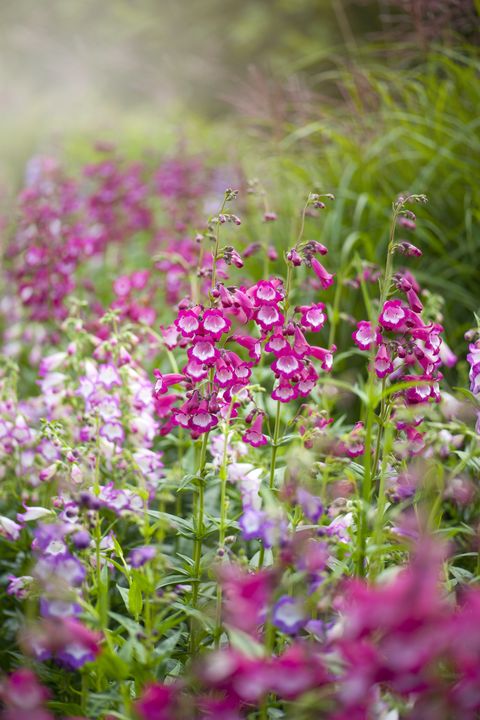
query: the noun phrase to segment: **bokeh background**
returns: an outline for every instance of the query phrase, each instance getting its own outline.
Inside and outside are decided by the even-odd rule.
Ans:
[[[2,0],[0,7],[0,183],[2,205],[8,207],[21,184],[27,159],[37,153],[60,154],[72,167],[87,160],[95,139],[114,141],[131,157],[167,153],[181,142],[193,152],[208,153],[212,163],[238,162],[247,176],[261,177],[279,213],[278,246],[288,243],[289,217],[305,192],[315,187],[336,193],[337,201],[325,220],[324,233],[334,254],[355,246],[363,257],[374,262],[383,254],[392,198],[402,191],[425,192],[431,200],[416,235],[427,257],[418,276],[444,297],[451,342],[455,342],[472,323],[477,308],[480,259],[478,174],[480,157],[479,0],[159,0]]]

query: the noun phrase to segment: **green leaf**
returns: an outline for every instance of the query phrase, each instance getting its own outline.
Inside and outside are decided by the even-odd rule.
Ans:
[[[169,585],[175,585],[181,583],[185,583],[190,580],[190,576],[188,573],[182,574],[174,574],[168,575],[161,579],[156,585],[157,589],[165,587]]]
[[[249,635],[235,628],[227,627],[226,629],[230,639],[231,646],[235,649],[239,651],[244,655],[251,658],[260,658],[265,657],[266,652],[264,646]]]
[[[137,619],[138,619],[143,607],[143,599],[141,589],[136,579],[132,583],[128,592],[128,608],[132,615]]]
[[[116,587],[120,594],[125,604],[126,609],[129,610],[129,589],[121,586],[117,584]]]

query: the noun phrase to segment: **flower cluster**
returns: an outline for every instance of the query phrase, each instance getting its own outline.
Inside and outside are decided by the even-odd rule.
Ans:
[[[467,361],[470,366],[469,374],[470,384],[470,389],[473,395],[477,398],[480,396],[480,338],[469,344],[469,352],[467,355]],[[480,435],[480,411],[477,411],[477,421],[476,430]]]

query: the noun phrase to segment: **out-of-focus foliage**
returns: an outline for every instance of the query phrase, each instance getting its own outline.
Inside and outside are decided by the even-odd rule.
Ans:
[[[174,146],[183,131],[192,150],[213,153],[217,161],[242,161],[248,173],[282,189],[296,177],[300,195],[315,184],[324,189],[336,188],[340,199],[326,226],[330,243],[340,249],[352,227],[372,262],[384,247],[389,199],[401,190],[426,191],[432,204],[431,225],[423,225],[423,250],[431,259],[432,284],[446,296],[449,319],[460,335],[477,303],[478,191],[474,182],[479,146],[478,114],[479,96],[477,45],[463,46],[463,41],[478,41],[478,4],[471,0],[267,0],[180,2],[119,0],[35,3],[30,0],[4,0],[0,6],[1,92],[0,150],[6,169],[0,168],[0,182],[11,185],[11,177],[20,180],[25,162],[34,151],[64,152],[76,163],[83,163],[93,135],[120,141],[124,153],[139,158],[147,147],[159,152]],[[276,239],[281,244],[291,229],[285,226]],[[282,200],[286,208],[299,200],[293,195]]]
[[[267,136],[275,138],[274,144],[263,148],[271,176],[279,172],[281,186],[295,177],[300,186],[315,186],[326,190],[337,189],[338,201],[325,227],[328,243],[340,254],[346,242],[356,236],[354,248],[375,262],[384,249],[387,238],[387,199],[402,191],[427,191],[430,202],[427,221],[422,224],[421,245],[430,262],[425,266],[431,287],[445,296],[448,325],[461,336],[478,304],[478,254],[480,246],[479,192],[474,179],[477,172],[480,149],[480,123],[478,117],[480,98],[478,54],[472,48],[461,51],[437,48],[422,62],[400,72],[387,68],[371,54],[361,56],[353,69],[349,66],[319,73],[313,80],[303,122],[299,122],[298,103],[291,103],[298,113],[291,115],[286,105],[275,104],[278,113],[255,112],[253,83],[243,101],[248,125],[261,135],[265,144]],[[342,103],[332,102],[332,87],[343,99]]]

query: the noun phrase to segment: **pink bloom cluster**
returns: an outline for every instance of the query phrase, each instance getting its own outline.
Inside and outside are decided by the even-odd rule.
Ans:
[[[172,424],[187,428],[196,436],[210,430],[217,425],[220,416],[235,417],[239,403],[233,398],[246,397],[245,388],[249,383],[253,367],[259,364],[264,352],[275,356],[271,368],[276,380],[272,393],[274,399],[286,403],[299,397],[307,397],[316,385],[318,373],[311,359],[319,361],[323,370],[330,371],[335,347],[328,349],[308,344],[304,332],[321,330],[326,321],[325,306],[321,303],[296,308],[292,319],[286,319],[284,309],[285,291],[281,280],[274,278],[248,287],[229,289],[219,283],[213,293],[217,307],[206,309],[197,304],[180,310],[173,326],[163,330],[164,341],[168,348],[186,347],[188,360],[181,373],[163,374],[156,370],[157,380],[154,393],[157,398],[166,393],[169,387],[182,383],[186,385],[188,392],[187,400],[173,412]],[[243,439],[253,445],[259,445],[265,442],[261,427],[261,414],[257,412],[250,415],[250,427]],[[226,347],[231,341],[248,352],[248,361]],[[226,338],[233,324],[241,327]],[[258,330],[245,333],[245,329],[253,324]]]
[[[11,274],[18,288],[18,294],[24,306],[28,308],[32,319],[43,322],[51,318],[62,319],[68,314],[64,302],[75,286],[74,274],[78,264],[87,256],[96,250],[95,239],[87,234],[85,226],[80,217],[81,202],[76,184],[63,176],[54,160],[40,158],[30,163],[28,185],[21,193],[19,199],[20,218],[16,233],[7,250],[7,256],[12,262]]]
[[[114,309],[119,310],[121,318],[127,318],[136,323],[141,323],[152,326],[154,325],[156,318],[156,312],[152,306],[153,302],[154,289],[148,287],[151,276],[150,270],[138,270],[129,274],[118,276],[113,283],[114,292],[116,297],[111,306]],[[143,292],[143,296],[138,296]]]
[[[411,273],[405,271],[396,278],[398,288],[406,293],[407,303],[399,299],[386,300],[381,308],[377,325],[373,325],[370,321],[360,321],[352,336],[357,346],[364,351],[375,349],[374,367],[377,377],[384,378],[389,377],[391,381],[419,382],[419,384],[408,388],[402,393],[407,405],[421,404],[433,398],[437,403],[440,399],[438,383],[442,376],[439,372],[439,368],[442,363],[442,326],[437,323],[425,324],[421,317],[423,307],[418,297],[419,287]]]
[[[0,698],[4,707],[1,716],[3,720],[54,720],[53,716],[44,706],[50,695],[46,688],[41,685],[33,672],[24,668],[15,671],[6,679],[0,683]]]
[[[469,374],[470,384],[470,389],[475,398],[480,398],[480,339],[478,339],[469,345],[469,352],[467,355],[467,361],[470,366]],[[477,421],[476,428],[478,433],[480,434],[480,409],[477,413]]]
[[[108,151],[107,157],[98,162],[87,165],[83,170],[91,185],[85,201],[86,205],[86,213],[95,231],[97,247],[103,249],[111,242],[121,243],[137,232],[151,229],[153,217],[149,204],[149,188],[144,179],[145,169],[141,163],[124,163]]]
[[[194,707],[202,708],[203,699],[214,691],[222,709],[215,717],[241,720],[270,695],[289,701],[309,697],[329,720],[365,720],[380,711],[385,697],[395,698],[406,720],[447,719],[474,720],[480,709],[478,660],[480,656],[480,596],[478,590],[468,590],[456,605],[442,596],[439,586],[439,576],[443,555],[435,548],[424,545],[408,567],[387,583],[375,587],[358,580],[347,582],[337,595],[335,615],[306,624],[305,636],[290,643],[277,655],[255,653],[249,654],[233,648],[223,648],[203,657],[202,664],[194,668],[195,687],[202,686],[201,694],[192,698],[185,682],[168,686],[150,685],[136,707],[142,720],[176,720],[181,717],[209,717],[208,713],[195,714]],[[268,603],[272,593],[272,583],[265,570],[242,579],[238,596],[238,583],[229,571],[225,579],[228,618],[239,618],[239,627],[251,633],[247,618],[266,619]],[[285,607],[286,617],[297,615],[293,599],[283,597],[275,606],[273,616]]]

